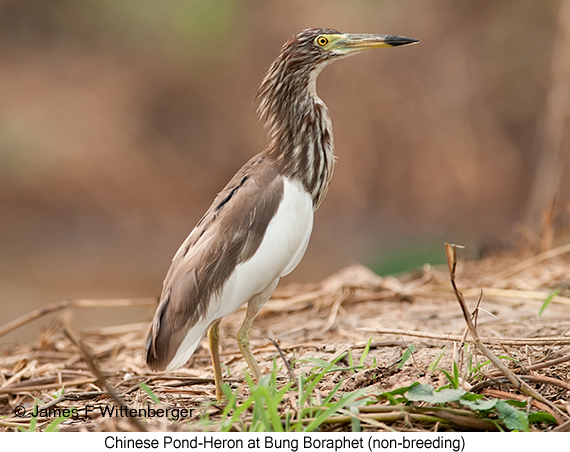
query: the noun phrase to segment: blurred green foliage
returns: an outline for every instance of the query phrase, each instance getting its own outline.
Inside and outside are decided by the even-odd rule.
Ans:
[[[373,259],[369,267],[378,274],[384,276],[404,273],[416,269],[421,268],[424,264],[437,265],[445,264],[446,259],[443,241],[429,241],[418,243],[407,243],[399,246],[383,249],[376,259]]]
[[[145,0],[123,0],[118,2],[114,0],[97,0],[100,10],[104,15],[104,19],[116,30],[126,30],[125,36],[130,36],[135,42],[148,44],[149,39],[153,41],[160,40],[163,44],[170,45],[174,43],[188,45],[189,51],[199,54],[215,51],[228,35],[234,23],[236,10],[236,0],[173,0],[166,2],[160,2]]]
[[[31,47],[35,45],[74,47],[85,45],[91,46],[98,43],[116,49],[125,48],[129,51],[158,52],[168,54],[187,53],[191,55],[215,55],[226,48],[221,45],[232,29],[236,19],[236,0],[172,0],[161,2],[145,0],[87,0],[80,2],[69,0],[19,0],[0,3],[0,36],[5,43],[22,47]]]

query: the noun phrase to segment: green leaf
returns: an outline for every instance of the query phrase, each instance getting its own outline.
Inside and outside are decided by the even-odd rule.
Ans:
[[[543,411],[539,411],[539,412],[530,413],[528,417],[529,424],[530,423],[542,423],[540,422],[551,424],[556,424],[556,418],[549,413]]]
[[[546,299],[543,303],[539,311],[538,316],[541,316],[542,314],[556,296],[560,293],[561,289],[559,288],[552,292]]]
[[[403,403],[407,402],[407,398],[403,395],[409,390],[411,386],[404,387],[398,388],[392,391],[382,393],[378,397],[382,398],[383,397],[387,398],[391,406],[392,405],[398,405],[399,403]],[[402,397],[395,397],[400,396]]]
[[[398,369],[402,369],[404,365],[409,359],[415,351],[415,345],[413,342],[403,353],[398,365],[397,366]]]
[[[461,399],[463,400],[472,401],[480,400],[484,398],[484,396],[483,394],[479,394],[468,392],[466,392],[462,397]]]
[[[529,422],[526,414],[512,406],[508,403],[502,400],[497,402],[496,407],[499,413],[499,418],[504,422],[506,427],[510,430],[525,431],[529,431]]]
[[[422,401],[430,403],[441,404],[454,401],[459,401],[461,397],[466,391],[462,388],[458,389],[442,389],[436,392],[431,385],[418,384],[412,386],[408,392],[407,395],[408,400],[413,401]]]
[[[411,387],[420,383],[414,383],[413,385],[404,387],[401,387],[388,392],[381,393],[379,397],[388,397],[398,395],[403,395],[408,392]]]
[[[506,402],[510,405],[515,407],[526,408],[527,404],[527,401],[525,400],[520,400],[508,399],[504,401]]]
[[[485,411],[493,409],[496,405],[499,400],[498,399],[484,400],[467,400],[463,397],[460,401],[461,404],[468,407],[473,410],[481,411]]]

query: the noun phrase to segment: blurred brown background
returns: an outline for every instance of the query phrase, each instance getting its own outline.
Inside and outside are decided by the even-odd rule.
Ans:
[[[414,47],[373,51],[333,64],[319,77],[319,94],[329,107],[333,121],[338,162],[330,191],[317,215],[313,237],[304,261],[287,281],[315,280],[358,260],[385,274],[427,261],[443,262],[443,241],[467,244],[473,257],[482,244],[498,241],[515,243],[516,226],[525,222],[536,231],[546,205],[550,207],[555,191],[557,211],[563,211],[569,184],[563,176],[568,162],[568,110],[570,11],[567,0],[489,0],[454,2],[448,0],[360,1],[169,0],[160,2],[145,0],[0,0],[0,303],[2,324],[38,306],[64,298],[157,296],[174,252],[226,182],[245,161],[264,147],[264,135],[255,113],[254,95],[264,74],[288,36],[306,27],[331,27],[342,31],[398,34],[423,40]],[[113,323],[92,312],[83,315],[94,321]],[[130,321],[146,320],[149,314],[146,309]],[[22,331],[37,333],[37,323]]]

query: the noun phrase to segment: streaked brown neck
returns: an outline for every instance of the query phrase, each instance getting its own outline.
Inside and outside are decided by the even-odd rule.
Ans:
[[[308,70],[302,67],[297,69],[289,67],[285,71],[281,66],[291,63],[287,60],[278,58],[273,64],[261,85],[258,96],[260,103],[258,111],[268,130],[270,141],[264,153],[276,161],[281,175],[300,181],[312,198],[315,211],[319,206],[327,191],[333,173],[334,153],[332,126],[327,107],[316,94],[316,78],[326,63],[321,63]],[[281,77],[275,75],[280,73]]]

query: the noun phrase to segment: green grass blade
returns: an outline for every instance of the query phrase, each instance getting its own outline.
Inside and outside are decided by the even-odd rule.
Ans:
[[[267,413],[269,418],[270,424],[270,429],[267,431],[283,432],[283,427],[278,411],[278,406],[281,401],[280,397],[272,397],[269,392],[265,387],[260,388],[260,393],[265,399],[266,404],[267,408]]]
[[[444,347],[441,352],[436,358],[430,365],[428,368],[428,371],[431,372],[435,372],[436,369],[438,365],[446,350],[447,346],[444,346]]]
[[[339,361],[343,359],[347,354],[349,352],[345,351],[341,353],[331,361],[331,364],[335,364]]]
[[[459,387],[459,368],[457,362],[454,360],[452,365],[453,369],[453,382],[452,382],[454,389],[458,389]]]
[[[369,353],[372,340],[372,336],[368,341],[366,346],[363,351],[363,352],[359,361],[359,367],[364,367],[364,364],[365,360]]]
[[[334,363],[330,363],[327,361],[317,358],[309,357],[311,358],[303,358],[299,359],[299,362],[307,362],[312,364],[322,369],[329,368]]]
[[[59,431],[59,425],[64,421],[68,419],[72,415],[66,416],[62,415],[55,419],[46,427],[45,432],[55,432]]]
[[[366,390],[358,390],[349,394],[333,404],[323,411],[306,427],[305,431],[309,432],[313,431],[317,428],[327,419],[332,415],[337,412],[341,409],[347,407],[351,403],[357,399],[365,395]]]
[[[555,297],[560,293],[561,289],[557,289],[551,293],[546,299],[543,303],[539,311],[538,316],[541,316],[542,314],[546,309]]]
[[[263,431],[267,432],[271,431],[271,423],[269,417],[269,409],[265,409],[264,404],[264,400],[268,402],[269,394],[265,387],[258,387],[252,394],[255,403],[253,415],[254,419],[252,422],[252,427],[249,431]]]
[[[361,432],[361,421],[355,416],[351,416],[351,424],[352,432]],[[350,409],[350,413],[357,415],[359,414],[359,409],[355,406],[350,406],[349,409]]]
[[[451,386],[455,389],[457,389],[455,386],[453,377],[452,377],[450,373],[443,369],[437,369],[444,374],[449,381]]]
[[[162,404],[162,403],[158,397],[145,382],[141,382],[139,386],[153,401],[156,404]]]
[[[342,384],[343,384],[345,380],[343,378],[333,389],[333,390],[329,392],[323,403],[323,405],[327,405],[332,399],[339,389]]]
[[[30,432],[35,432],[37,427],[37,416],[32,416],[29,426],[29,427],[27,431]],[[39,400],[38,399],[34,397],[34,407],[32,412],[36,412],[37,414],[37,408]]]
[[[313,392],[316,386],[322,379],[326,373],[330,372],[330,369],[334,367],[334,363],[330,362],[332,363],[327,363],[327,367],[325,368],[313,378],[311,382],[307,388],[303,388],[303,394],[301,398],[300,396],[299,402],[299,406],[302,408],[308,398]]]

